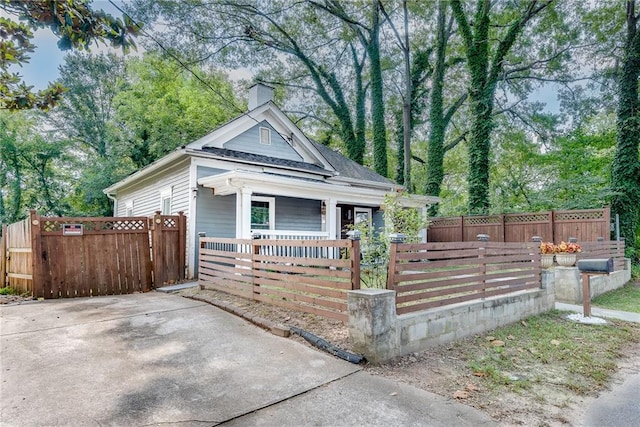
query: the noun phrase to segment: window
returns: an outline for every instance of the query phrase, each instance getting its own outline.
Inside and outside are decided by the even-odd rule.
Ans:
[[[126,206],[125,210],[126,210],[125,216],[130,217],[134,216],[133,203],[132,199],[131,201],[127,201],[125,206]]]
[[[260,144],[266,145],[270,145],[271,143],[271,131],[269,128],[265,127],[261,127],[259,128],[260,132]]]
[[[366,208],[354,207],[354,224],[359,224],[363,222],[367,223],[371,228],[372,224],[372,208]]]
[[[171,213],[172,191],[172,187],[167,187],[160,192],[160,209],[162,215],[170,215]]]
[[[254,196],[256,197],[252,197],[251,208],[251,230],[269,230],[274,229],[275,211],[275,198]]]

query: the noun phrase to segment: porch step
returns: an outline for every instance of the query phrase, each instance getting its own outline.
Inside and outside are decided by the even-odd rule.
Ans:
[[[198,281],[193,281],[195,282],[182,283],[174,285],[166,286],[158,288],[155,290],[158,292],[168,293],[178,291],[185,289],[192,288],[198,286]]]

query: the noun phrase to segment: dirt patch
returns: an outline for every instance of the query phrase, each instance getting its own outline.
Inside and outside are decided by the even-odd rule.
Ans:
[[[490,335],[473,337],[398,358],[381,366],[363,365],[367,372],[411,385],[480,409],[502,425],[567,426],[580,426],[587,407],[607,385],[621,382],[629,372],[640,372],[640,325],[616,323],[617,327],[629,329],[633,337],[628,344],[614,350],[614,364],[609,368],[610,381],[597,384],[583,379],[563,363],[547,360],[535,352],[545,352],[542,347],[534,348],[531,343],[523,343],[524,348],[509,340],[509,331],[505,332],[505,352],[493,353],[487,341]],[[184,296],[198,295],[205,298],[218,300],[233,304],[248,312],[285,326],[296,326],[323,338],[331,343],[352,352],[347,326],[341,322],[232,296],[221,292],[193,288],[180,292]],[[497,373],[489,369],[479,373],[474,363],[484,357],[508,357],[517,361],[508,370]],[[298,336],[292,334],[292,338],[310,346],[310,344]],[[560,353],[563,346],[559,345],[549,351]],[[522,356],[536,354],[534,358]],[[496,382],[496,374],[502,379]],[[570,339],[565,337],[559,341]]]

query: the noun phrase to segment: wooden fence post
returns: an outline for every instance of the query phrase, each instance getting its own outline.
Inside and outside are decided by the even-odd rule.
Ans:
[[[351,289],[354,290],[360,289],[361,276],[360,265],[361,252],[360,245],[360,232],[356,230],[348,231],[349,239],[351,244],[350,259],[351,281]]]
[[[398,245],[404,242],[405,236],[399,233],[397,234],[391,234],[390,237],[389,262],[387,274],[387,289],[391,290],[395,289],[395,276],[397,260]]]
[[[166,279],[165,271],[162,267],[164,256],[164,252],[162,236],[162,224],[161,211],[156,211],[152,219],[152,223],[151,227],[152,233],[152,242],[153,284],[156,288],[161,287]]]
[[[179,244],[179,280],[185,279],[187,277],[186,270],[186,217],[183,211],[181,211],[177,214],[179,215],[178,222]]]
[[[32,282],[33,296],[37,298],[44,297],[42,298],[51,297],[51,289],[45,289],[43,281],[44,274],[43,270],[42,253],[41,226],[41,219],[35,210],[30,210],[29,221],[31,234],[32,274]]]
[[[478,256],[480,267],[480,273],[482,288],[482,294],[486,293],[486,278],[486,248],[483,244],[478,250]],[[489,235],[485,234],[477,234],[477,240],[483,243],[487,243],[489,240]]]
[[[249,254],[251,258],[251,267],[252,293],[252,299],[256,300],[255,295],[260,293],[259,289],[261,285],[256,284],[255,277],[255,272],[257,269],[257,263],[255,259],[255,255],[260,255],[260,250],[261,244],[256,242],[262,238],[261,234],[256,232],[252,234],[251,239],[252,237],[251,244]],[[240,252],[239,248],[237,252]]]
[[[0,238],[0,288],[5,287],[7,282],[6,273],[6,260],[7,238],[7,225],[2,225],[2,235]]]

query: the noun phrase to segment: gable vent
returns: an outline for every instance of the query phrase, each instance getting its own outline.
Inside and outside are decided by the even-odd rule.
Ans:
[[[271,145],[271,131],[269,128],[265,127],[260,127],[259,132],[260,130],[260,144],[267,145]]]

